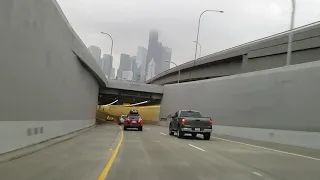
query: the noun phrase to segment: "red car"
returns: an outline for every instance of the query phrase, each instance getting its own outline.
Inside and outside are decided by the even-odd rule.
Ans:
[[[127,130],[129,128],[136,128],[140,131],[144,130],[143,129],[143,121],[139,114],[136,110],[131,110],[127,117],[125,118],[124,123],[124,130]]]

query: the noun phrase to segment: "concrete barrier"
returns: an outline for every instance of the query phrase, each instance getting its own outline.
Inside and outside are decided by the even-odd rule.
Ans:
[[[95,124],[96,108],[98,101],[99,86],[105,86],[106,80],[105,76],[88,50],[73,30],[61,11],[55,0],[42,0],[38,1],[30,0],[11,0],[9,1],[0,1],[0,80],[1,84],[0,103],[0,154],[20,148],[24,147],[75,131]]]
[[[160,116],[164,118],[180,109],[193,109],[201,111],[204,116],[210,116],[213,120],[217,132],[230,135],[254,139],[314,148],[320,148],[320,92],[320,61],[304,64],[248,73],[213,79],[185,83],[168,85],[164,86],[164,95],[161,104]]]

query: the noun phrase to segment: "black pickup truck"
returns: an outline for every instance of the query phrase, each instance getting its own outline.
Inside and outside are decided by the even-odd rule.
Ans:
[[[207,117],[202,117],[201,113],[197,111],[191,110],[180,110],[175,113],[170,122],[169,127],[169,134],[174,136],[174,132],[177,132],[178,139],[182,137],[186,134],[191,134],[194,138],[199,134],[203,134],[203,136],[205,140],[209,140],[211,136],[212,128],[212,122],[211,118]]]

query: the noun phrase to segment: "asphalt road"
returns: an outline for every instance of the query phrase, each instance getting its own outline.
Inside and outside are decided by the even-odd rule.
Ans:
[[[271,149],[265,149],[231,141],[213,138],[209,141],[203,140],[200,135],[196,140],[189,137],[183,139],[179,139],[174,136],[169,136],[167,128],[158,126],[145,126],[143,132],[135,131],[125,131],[122,145],[107,177],[108,180],[175,180],[179,179],[206,180],[271,180],[320,180],[320,159],[315,158],[313,159],[308,158],[308,154],[303,154],[306,156],[299,156],[299,154],[290,154],[285,151],[275,151]],[[317,152],[320,156],[320,151],[312,151],[314,156]]]
[[[29,155],[4,163],[0,163],[0,180],[93,180],[97,179],[103,170],[112,153],[113,150],[119,140],[120,128],[113,124],[108,124],[104,125],[101,125],[87,132],[81,134],[69,140],[61,142],[52,146],[48,147]]]
[[[0,179],[9,180],[93,180],[98,178],[103,172],[107,172],[107,180],[178,180],[182,179],[193,180],[304,180],[320,180],[320,151],[270,143],[220,136],[214,136],[210,141],[202,140],[201,136],[195,139],[188,137],[184,139],[179,139],[174,136],[169,136],[167,127],[144,125],[144,131],[124,131],[123,136],[118,126],[114,124],[108,124],[99,126],[74,138],[46,148],[29,155],[4,163],[0,163]],[[121,139],[122,143],[116,156],[116,148]]]

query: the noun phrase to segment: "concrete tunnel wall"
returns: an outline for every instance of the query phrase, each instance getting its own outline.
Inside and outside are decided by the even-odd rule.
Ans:
[[[180,109],[189,109],[198,110],[202,112],[204,116],[209,116],[213,119],[214,125],[214,132],[217,133],[253,139],[280,143],[320,149],[320,62],[316,61],[299,65],[285,67],[218,78],[178,84],[165,85],[164,90],[164,95],[161,104],[160,117],[165,118],[169,115]]]
[[[12,0],[8,1],[0,1],[0,80],[1,84],[0,97],[0,154],[20,148],[81,129],[95,124],[96,109],[98,98],[99,84],[104,83],[106,79],[98,79],[104,75],[97,69],[99,68],[85,46],[71,28],[55,1],[49,0]],[[96,74],[89,73],[88,68]]]

